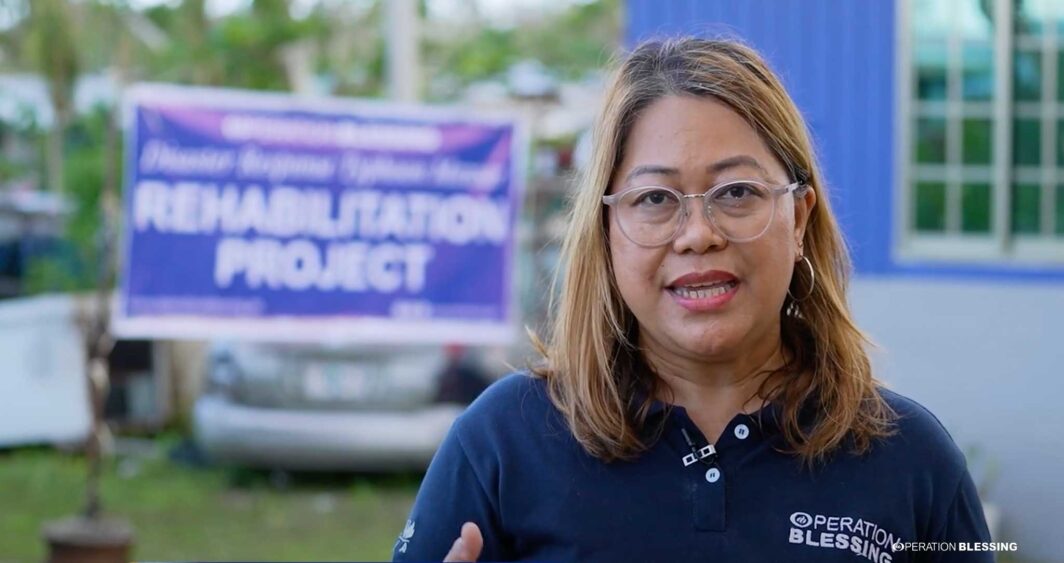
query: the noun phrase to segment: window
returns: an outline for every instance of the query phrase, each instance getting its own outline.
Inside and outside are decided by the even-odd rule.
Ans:
[[[898,0],[899,128],[898,160],[900,181],[898,225],[900,249],[903,256],[950,260],[1041,261],[1064,262],[1064,2],[1052,0]]]

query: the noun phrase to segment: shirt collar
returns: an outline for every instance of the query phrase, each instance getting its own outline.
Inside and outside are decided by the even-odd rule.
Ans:
[[[782,416],[782,405],[777,402],[767,402],[761,409],[748,413],[742,413],[735,416],[749,418],[765,432],[779,430],[779,421]],[[647,419],[649,420],[664,413],[679,410],[683,411],[684,407],[670,403],[669,404],[655,397],[651,402],[647,414]],[[645,389],[639,389],[633,395],[632,408],[637,409],[645,400],[649,396]],[[813,413],[808,407],[800,410],[801,421],[807,421]]]

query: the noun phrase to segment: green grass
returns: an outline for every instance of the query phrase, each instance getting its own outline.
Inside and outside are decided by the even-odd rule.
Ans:
[[[283,491],[271,486],[266,474],[236,470],[190,468],[172,463],[161,455],[149,459],[119,460],[109,463],[103,479],[102,497],[106,513],[124,517],[132,523],[135,533],[134,559],[142,560],[347,560],[387,560],[417,491],[418,476],[298,475]],[[82,506],[86,471],[84,458],[47,449],[31,449],[0,453],[0,562],[44,561],[47,552],[40,535],[41,523],[76,513]]]

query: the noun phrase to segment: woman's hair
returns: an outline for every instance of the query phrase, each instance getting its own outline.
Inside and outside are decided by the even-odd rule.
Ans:
[[[852,320],[845,296],[851,264],[801,115],[774,73],[754,50],[734,40],[682,38],[643,43],[621,61],[606,91],[604,104],[593,131],[593,152],[572,200],[569,228],[562,247],[562,262],[554,283],[561,283],[559,298],[552,305],[550,333],[546,343],[530,331],[530,337],[543,359],[530,370],[547,381],[550,398],[566,419],[574,436],[589,454],[607,461],[635,458],[658,438],[661,428],[648,434],[646,424],[650,404],[664,389],[637,345],[639,325],[621,297],[612,270],[607,233],[607,216],[600,198],[606,193],[623,158],[625,142],[641,112],[658,99],[673,95],[712,98],[727,105],[750,123],[790,175],[820,192],[804,233],[804,251],[816,272],[813,288],[807,268],[799,262],[795,268],[788,295],[779,313],[786,361],[777,378],[766,378],[758,393],[781,408],[779,420],[786,449],[812,465],[848,442],[855,454],[866,451],[874,439],[891,434],[893,413],[877,392],[865,346],[869,342]]]

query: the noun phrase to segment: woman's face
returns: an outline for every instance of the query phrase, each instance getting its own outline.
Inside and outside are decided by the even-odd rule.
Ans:
[[[609,240],[613,269],[621,296],[639,323],[641,343],[660,356],[686,358],[693,361],[725,361],[748,353],[760,344],[774,346],[779,341],[779,314],[790,282],[809,211],[816,200],[811,188],[801,199],[789,194],[778,197],[770,226],[762,236],[749,242],[729,242],[702,213],[702,198],[684,199],[690,215],[674,240],[663,246],[649,248],[633,244],[618,227],[616,212],[610,207]],[[624,156],[608,190],[612,195],[633,187],[650,185],[671,187],[685,194],[701,194],[714,185],[731,180],[755,180],[774,188],[792,182],[785,170],[752,127],[726,105],[710,98],[667,96],[646,107],[631,130],[624,147]]]

